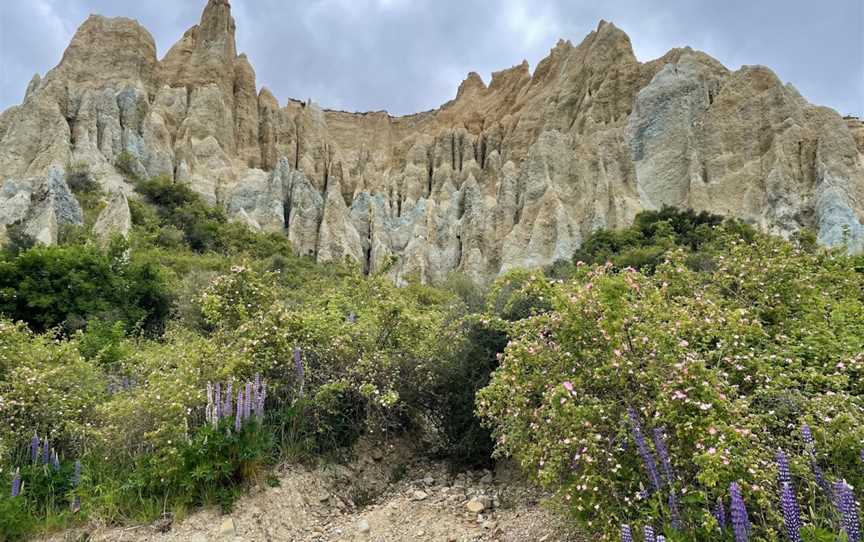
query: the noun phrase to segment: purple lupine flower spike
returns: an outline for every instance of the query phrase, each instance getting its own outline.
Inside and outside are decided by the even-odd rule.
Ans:
[[[809,464],[817,484],[822,490],[829,501],[833,501],[832,488],[825,478],[824,474],[818,462],[816,454],[815,442],[809,425],[805,423],[802,426],[801,431],[805,446],[810,458]]]
[[[834,487],[835,503],[841,516],[841,525],[843,530],[846,534],[848,542],[861,542],[861,538],[860,523],[857,504],[851,488],[844,479],[836,482]]]
[[[651,483],[652,488],[656,491],[661,488],[660,479],[657,470],[654,455],[648,447],[645,440],[640,421],[636,412],[633,408],[628,408],[628,415],[631,421],[633,435],[636,442],[639,453],[642,458]]]
[[[776,453],[776,461],[778,469],[778,485],[782,488],[784,484],[791,484],[791,477],[788,458],[782,449],[778,449]]]
[[[633,542],[632,532],[630,526],[625,524],[621,526],[621,542]]]
[[[864,461],[864,448],[862,448],[860,452],[860,458],[863,463]]]
[[[666,540],[665,536],[661,535],[657,535],[656,540],[656,542],[666,542]]]
[[[801,526],[800,511],[796,498],[790,482],[783,482],[781,492],[781,508],[784,519],[784,524],[789,542],[802,542],[800,531]]]
[[[214,412],[217,425],[219,419],[223,417],[222,414],[222,405],[221,386],[221,382],[217,382],[215,386],[214,397]]]
[[[50,451],[49,440],[47,436],[43,439],[43,445],[41,463],[46,465],[50,463],[51,456],[50,455]]]
[[[226,389],[225,405],[223,409],[223,417],[230,418],[234,413],[232,404],[233,398],[233,381],[229,381],[227,384]]]
[[[808,424],[804,423],[801,428],[802,437],[804,441],[805,445],[808,449],[808,450],[812,449],[815,445],[811,430]]]
[[[644,542],[656,542],[656,538],[653,526],[649,525],[644,525]]]
[[[671,520],[671,524],[674,529],[680,531],[683,529],[683,526],[677,502],[677,498],[674,489],[671,489],[668,498],[668,506],[670,510]]]
[[[11,495],[14,498],[20,495],[21,486],[21,482],[20,469],[17,468],[12,480]]]
[[[666,443],[665,428],[655,428],[653,432],[654,442],[660,462],[665,478],[666,483],[671,485],[674,479],[674,475]]]
[[[725,529],[727,524],[726,517],[726,513],[725,506],[723,502],[722,498],[718,497],[714,509],[713,514],[717,521],[721,531]]]
[[[71,480],[73,487],[77,487],[80,483],[81,479],[81,468],[82,468],[80,460],[76,460],[74,467],[73,474]]]
[[[70,508],[73,513],[77,513],[80,511],[81,507],[81,497],[76,495],[73,500],[71,504]]]
[[[240,433],[242,427],[243,405],[243,391],[242,389],[238,391],[236,406],[235,423],[235,433]]]
[[[730,485],[731,502],[730,507],[730,512],[733,530],[735,538],[735,542],[748,542],[749,538],[750,526],[749,519],[746,508],[739,485],[734,481]]]
[[[251,382],[247,382],[245,388],[245,397],[243,413],[244,420],[249,418],[251,414],[251,409],[253,397],[253,388]]]
[[[39,455],[39,449],[40,439],[37,433],[34,430],[34,434],[31,440],[30,451],[31,463],[36,463],[38,459]]]
[[[60,464],[59,457],[56,451],[52,449],[52,455],[51,462],[52,466],[55,471],[59,471],[60,469]]]

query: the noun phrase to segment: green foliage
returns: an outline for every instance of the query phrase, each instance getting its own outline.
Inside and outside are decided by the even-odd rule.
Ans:
[[[666,488],[647,499],[642,492],[650,485],[636,448],[625,409],[630,406],[638,412],[650,443],[652,429],[665,427],[676,478],[673,483],[687,530],[677,539],[722,540],[708,511],[718,497],[728,499],[729,482],[740,481],[754,527],[754,540],[777,540],[782,524],[777,503],[774,451],[780,446],[789,452],[798,497],[809,505],[804,511],[817,529],[834,531],[832,505],[817,489],[799,431],[804,422],[812,426],[817,443],[818,460],[829,479],[846,478],[856,489],[864,484],[859,455],[864,436],[864,276],[855,268],[856,259],[825,251],[808,252],[779,239],[757,234],[745,240],[717,231],[715,240],[718,257],[710,273],[687,266],[688,249],[674,250],[650,274],[581,265],[572,281],[549,284],[544,290],[552,309],[512,324],[511,340],[489,386],[479,393],[478,408],[495,432],[498,454],[511,455],[540,482],[554,491],[561,507],[569,512],[578,524],[606,540],[615,540],[621,523],[663,522],[670,531]]]
[[[21,253],[30,249],[36,245],[36,241],[33,237],[26,233],[24,225],[20,222],[16,222],[6,227],[6,241],[1,254],[6,257],[14,257]]]
[[[0,497],[0,540],[23,540],[41,525],[59,527],[67,525],[76,512],[71,510],[74,499],[78,492],[73,483],[74,462],[62,461],[57,469],[49,464],[33,463],[26,461],[19,469],[21,478],[20,493],[17,497],[13,497],[7,492],[11,484],[12,473],[7,477],[4,471],[0,477],[3,483],[4,490]]]
[[[462,321],[457,346],[449,358],[434,366],[434,385],[430,387],[427,401],[431,418],[440,432],[440,453],[458,467],[487,467],[491,466],[494,443],[488,428],[483,426],[475,415],[476,393],[489,383],[491,373],[498,367],[498,355],[503,352],[508,340],[505,323],[498,319],[482,316],[470,316]]]
[[[158,331],[163,327],[170,308],[170,296],[161,272],[153,265],[128,262],[124,255],[125,246],[115,246],[105,250],[92,242],[83,245],[65,246],[35,246],[14,256],[8,253],[0,258],[0,311],[14,319],[24,321],[40,332],[60,325],[67,333],[83,328],[90,319],[99,318],[114,322],[120,320],[149,331]]]
[[[286,256],[292,254],[286,236],[276,233],[265,234],[253,232],[243,224],[230,222],[224,210],[206,204],[201,197],[186,185],[163,176],[136,183],[136,190],[155,206],[155,216],[137,203],[133,213],[133,221],[137,224],[148,226],[152,233],[152,239],[158,245],[167,248],[176,248],[184,244],[199,253],[214,252],[225,254],[243,253],[257,259],[279,254]]]
[[[145,456],[132,476],[134,485],[151,496],[173,497],[174,506],[192,506],[212,504],[219,504],[224,512],[229,512],[244,482],[254,479],[261,474],[271,456],[272,434],[264,430],[258,420],[250,418],[239,433],[233,431],[233,422],[224,419],[216,428],[207,425],[203,426],[186,442],[182,442],[174,460],[178,466],[165,473],[160,467],[149,462],[153,456]]]
[[[604,264],[610,261],[617,269],[632,268],[650,272],[663,262],[668,251],[680,248],[697,255],[706,250],[718,239],[719,226],[723,225],[723,231],[735,234],[747,240],[752,239],[756,231],[740,222],[704,212],[697,213],[692,210],[681,211],[670,206],[657,211],[644,211],[638,214],[632,226],[619,231],[599,230],[590,235],[573,256],[573,261],[588,264]],[[694,264],[700,263],[700,257],[693,260]]]
[[[487,312],[508,321],[513,322],[546,312],[552,308],[549,302],[549,284],[544,277],[542,272],[519,269],[515,269],[499,277],[493,284],[487,296]]]
[[[111,323],[96,319],[89,321],[85,332],[81,332],[77,342],[79,352],[85,359],[92,360],[98,359],[102,364],[109,365],[117,364],[129,354],[124,342],[125,334],[125,324],[121,321]]]
[[[313,294],[295,299],[280,285],[280,273],[260,272],[242,264],[214,280],[201,302],[205,318],[215,329],[212,340],[226,350],[248,352],[251,365],[246,375],[259,372],[284,391],[299,390],[300,383],[292,359],[295,346],[303,350],[304,372],[302,384],[307,395],[334,408],[332,401],[322,401],[335,390],[340,390],[343,415],[353,419],[360,410],[365,413],[358,423],[367,424],[372,431],[385,431],[394,427],[408,427],[418,414],[419,392],[430,376],[434,361],[450,348],[446,343],[454,334],[447,320],[457,306],[451,296],[417,285],[399,289],[381,276],[367,279],[351,274],[315,285]],[[322,397],[317,394],[322,390],[329,392]]]

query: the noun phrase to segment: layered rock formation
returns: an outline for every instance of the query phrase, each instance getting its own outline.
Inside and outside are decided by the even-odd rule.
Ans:
[[[527,62],[494,74],[487,86],[475,72],[468,75],[454,99],[436,110],[397,118],[382,112],[354,113],[324,110],[312,103],[289,100],[283,107],[267,89],[257,90],[255,73],[247,58],[236,53],[235,26],[227,0],[209,0],[199,25],[191,28],[160,62],[151,36],[133,20],[91,17],[79,29],[59,65],[43,78],[33,78],[23,104],[0,114],[0,194],[30,178],[47,177],[50,168],[84,163],[106,190],[131,192],[128,172],[140,177],[167,175],[188,185],[250,227],[286,233],[297,252],[325,261],[350,257],[370,272],[387,272],[400,281],[412,275],[433,282],[456,270],[483,281],[511,268],[541,266],[569,257],[591,230],[627,226],[640,210],[672,205],[739,217],[766,230],[788,235],[803,227],[815,228],[822,243],[864,250],[864,162],[861,129],[832,110],[811,105],[765,67],[748,67],[732,72],[702,52],[678,48],[647,64],[636,61],[628,36],[604,21],[577,46],[562,40],[531,74]],[[15,206],[0,198],[0,222],[9,223]]]

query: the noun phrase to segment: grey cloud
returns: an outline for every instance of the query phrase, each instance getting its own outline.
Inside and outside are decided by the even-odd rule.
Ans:
[[[688,45],[713,55],[733,70],[743,64],[767,64],[812,102],[830,106],[842,113],[864,114],[864,3],[860,0],[827,0],[818,4],[807,0],[728,0],[724,2],[680,0],[663,1],[618,0],[601,3],[569,0],[296,0],[232,0],[238,27],[238,48],[249,55],[261,86],[267,86],[283,103],[288,97],[311,98],[326,107],[353,110],[388,110],[398,115],[433,108],[453,97],[459,83],[469,71],[478,71],[488,83],[491,72],[518,64],[524,57],[533,67],[561,37],[577,43],[603,18],[614,22],[629,34],[640,60],[656,58],[672,47]],[[133,16],[153,33],[161,56],[198,19],[205,0],[0,0],[0,110],[20,101],[31,75],[45,72],[57,63],[76,26],[90,13]]]

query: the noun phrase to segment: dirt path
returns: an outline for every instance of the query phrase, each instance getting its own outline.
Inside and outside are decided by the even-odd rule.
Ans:
[[[490,541],[512,542],[577,540],[574,536],[565,534],[556,519],[540,507],[541,494],[521,482],[513,480],[503,468],[496,473],[485,471],[450,474],[443,464],[412,461],[405,452],[394,448],[384,451],[369,448],[358,451],[358,459],[347,465],[329,465],[313,469],[291,466],[276,473],[279,482],[277,487],[258,486],[237,502],[231,514],[223,515],[213,509],[200,510],[179,522],[122,528],[94,527],[70,531],[43,539],[52,542],[86,540],[95,542],[122,541],[170,542],[360,541],[369,542],[421,541],[451,542]]]

